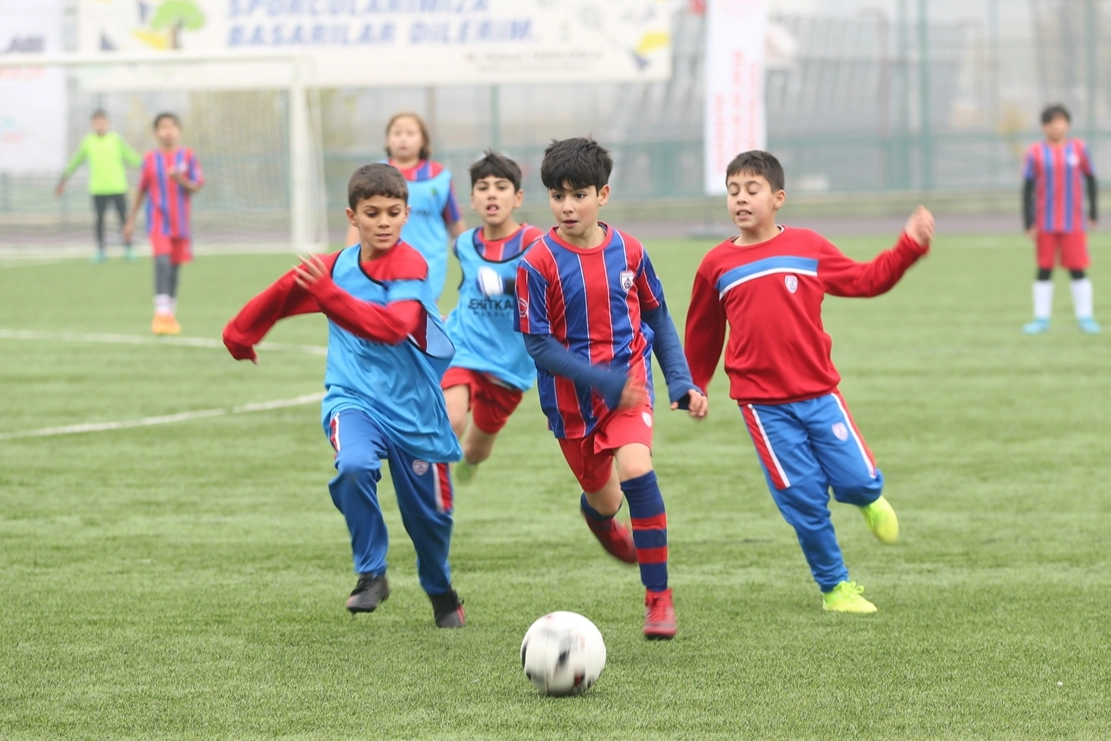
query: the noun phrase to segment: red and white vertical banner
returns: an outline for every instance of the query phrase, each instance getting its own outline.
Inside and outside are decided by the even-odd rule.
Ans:
[[[706,15],[704,145],[704,190],[709,195],[725,194],[725,173],[728,164],[739,152],[766,147],[766,126],[764,82],[765,40],[770,0],[705,0]]]
[[[0,67],[0,173],[55,173],[63,167],[66,158],[67,110],[64,70],[56,67]],[[12,53],[61,53],[62,44],[63,0],[0,0],[0,55]]]

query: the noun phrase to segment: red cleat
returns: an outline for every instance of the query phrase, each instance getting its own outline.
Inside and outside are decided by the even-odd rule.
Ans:
[[[610,527],[603,529],[596,529],[595,523],[583,514],[591,531],[602,545],[605,550],[620,561],[631,564],[637,564],[637,556],[631,529],[614,518],[610,523]]]
[[[672,591],[670,588],[662,592],[647,591],[645,600],[646,608],[646,614],[643,632],[646,638],[650,640],[665,640],[673,638],[677,631],[675,611],[672,598]]]

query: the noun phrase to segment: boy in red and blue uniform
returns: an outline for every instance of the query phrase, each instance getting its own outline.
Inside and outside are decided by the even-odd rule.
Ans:
[[[583,489],[579,505],[591,531],[607,551],[624,562],[638,563],[646,592],[644,634],[649,639],[671,639],[676,633],[675,611],[668,578],[667,517],[651,458],[653,401],[650,355],[654,351],[664,371],[673,409],[684,408],[696,419],[706,414],[706,398],[692,382],[674,324],[667,310],[663,289],[645,249],[635,238],[597,220],[598,210],[607,202],[612,161],[607,151],[591,139],[575,138],[555,142],[546,149],[540,173],[557,226],[529,249],[518,267],[515,290],[518,307],[518,328],[537,367],[540,404],[567,461]],[[629,504],[632,532],[614,519],[624,498]]]
[[[458,304],[446,320],[447,330],[457,351],[441,383],[453,427],[463,447],[463,459],[455,465],[454,475],[459,484],[472,481],[479,465],[491,455],[495,440],[522,399],[523,393],[534,385],[537,373],[520,334],[515,331],[516,302],[512,293],[519,261],[527,249],[545,233],[540,228],[515,222],[514,212],[523,202],[520,168],[511,159],[490,150],[470,167],[472,208],[481,216],[482,226],[461,233],[452,247],[463,271]]]
[[[933,233],[933,217],[922,207],[913,214],[896,246],[867,263],[856,263],[815,232],[778,226],[775,215],[785,200],[783,168],[775,157],[761,150],[738,154],[727,169],[728,208],[741,233],[707,252],[696,274],[686,325],[686,354],[695,384],[706,389],[718,365],[728,327],[725,367],[730,383],[730,395],[740,406],[772,496],[787,522],[793,526],[814,578],[823,593],[823,609],[856,613],[876,612],[876,606],[861,596],[863,588],[850,581],[827,508],[830,488],[837,500],[860,507],[870,529],[882,542],[893,543],[898,537],[898,519],[882,495],[884,479],[838,390],[840,378],[831,360],[832,341],[822,326],[821,309],[824,296],[871,297],[888,291],[927,250]]]
[[[322,426],[335,451],[336,477],[328,484],[333,501],[348,523],[358,581],[345,606],[352,613],[373,612],[391,593],[386,578],[388,536],[377,495],[383,459],[387,459],[403,523],[416,549],[419,581],[432,602],[435,624],[445,629],[464,625],[463,606],[452,586],[448,558],[452,529],[453,493],[448,464],[461,456],[460,446],[450,427],[439,382],[454,352],[433,300],[427,263],[416,250],[399,239],[408,214],[406,181],[394,167],[376,163],[358,169],[349,182],[348,220],[360,235],[359,243],[328,255],[309,257],[246,305],[224,330],[224,343],[235,359],[257,361],[254,347],[280,318],[321,311],[330,321]]]
[[[154,257],[155,277],[155,313],[151,328],[154,334],[180,335],[181,328],[176,318],[177,294],[180,266],[192,260],[190,217],[192,196],[204,186],[204,178],[197,155],[190,149],[177,146],[182,131],[179,119],[172,113],[160,113],[152,125],[160,147],[144,155],[138,189],[124,232],[126,241],[130,242],[136,214],[146,198],[146,223]]]
[[[1086,228],[1095,226],[1098,218],[1098,186],[1088,147],[1082,140],[1068,137],[1071,119],[1068,110],[1063,105],[1051,105],[1044,110],[1041,118],[1046,141],[1030,145],[1024,163],[1023,213],[1026,232],[1036,245],[1037,273],[1033,287],[1034,319],[1022,328],[1026,334],[1038,334],[1048,332],[1053,302],[1052,271],[1057,260],[1070,272],[1074,311],[1081,331],[1092,334],[1100,333],[1102,327],[1093,319],[1093,292],[1091,282],[1086,273],[1089,263]],[[1083,196],[1086,189],[1090,208],[1085,216]]]

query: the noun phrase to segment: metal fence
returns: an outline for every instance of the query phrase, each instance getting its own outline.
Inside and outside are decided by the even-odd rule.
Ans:
[[[834,193],[1015,190],[1025,147],[1040,136],[1038,113],[1049,102],[1063,102],[1073,111],[1074,133],[1089,140],[1099,171],[1111,170],[1111,105],[1103,80],[1111,81],[1111,60],[1102,48],[1110,41],[1111,0],[773,0],[766,87],[769,146],[784,162],[791,192]],[[356,165],[382,158],[385,122],[398,110],[415,110],[431,122],[436,157],[457,173],[457,189],[466,190],[465,169],[488,146],[505,151],[522,163],[528,190],[539,191],[539,164],[543,149],[552,138],[591,133],[615,152],[613,184],[615,202],[700,197],[702,190],[702,99],[704,18],[682,1],[675,6],[673,75],[669,81],[649,84],[529,85],[403,89],[371,87],[320,91],[320,119],[328,208],[343,208],[345,179]],[[0,216],[8,209],[81,210],[45,196],[54,173],[39,179],[0,179]],[[211,172],[240,170],[274,161],[263,151],[249,151],[214,133],[203,157]],[[72,107],[72,143],[86,130],[88,108],[98,101],[82,100]],[[223,198],[206,197],[204,209],[236,209],[245,190],[238,188]],[[240,112],[224,126],[243,125],[253,114]],[[270,133],[279,148],[285,132],[279,124]]]

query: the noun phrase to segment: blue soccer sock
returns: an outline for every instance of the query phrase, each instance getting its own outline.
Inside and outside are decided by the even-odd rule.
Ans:
[[[581,509],[584,515],[589,528],[596,534],[604,534],[612,530],[615,514],[607,516],[603,515],[593,508],[588,501],[585,491],[581,496],[580,503]]]
[[[668,574],[667,518],[663,500],[654,470],[642,476],[622,482],[621,487],[629,506],[634,541],[643,584],[649,591],[660,592],[667,590]]]

